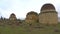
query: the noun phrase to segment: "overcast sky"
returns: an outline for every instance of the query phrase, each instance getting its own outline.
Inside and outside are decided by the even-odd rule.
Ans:
[[[0,0],[0,16],[7,18],[9,18],[9,17],[11,13],[15,13],[16,17],[22,19],[20,18],[25,18],[27,13],[31,11],[36,11],[34,12],[40,13],[40,10],[42,6],[43,5],[47,3],[50,3],[54,5],[56,9],[57,13],[58,11],[58,16],[60,16],[60,0]]]

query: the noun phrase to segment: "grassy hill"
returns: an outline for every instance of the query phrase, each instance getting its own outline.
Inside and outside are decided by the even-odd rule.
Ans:
[[[19,26],[13,25],[0,26],[0,34],[60,34],[60,23],[56,26],[49,26],[38,24],[34,24],[31,26],[28,24],[24,24]]]

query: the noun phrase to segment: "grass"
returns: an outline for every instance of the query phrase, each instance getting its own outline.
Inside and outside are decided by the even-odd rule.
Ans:
[[[41,26],[44,28],[35,28],[33,27],[38,26],[36,25],[31,26],[27,25],[17,26],[12,26],[8,25],[4,26],[0,26],[0,34],[60,34],[60,24],[59,24],[55,27],[53,26]],[[57,32],[54,31],[55,28],[57,28],[59,31]]]

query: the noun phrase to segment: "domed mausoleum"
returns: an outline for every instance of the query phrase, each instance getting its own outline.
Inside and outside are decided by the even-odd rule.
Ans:
[[[58,22],[58,16],[54,6],[52,4],[46,3],[48,4],[44,4],[41,9],[40,11],[41,11],[39,14],[39,23],[46,24],[57,24]]]
[[[17,19],[15,14],[13,13],[12,13],[9,18],[9,20],[16,20]]]
[[[32,11],[28,13],[27,13],[25,21],[27,23],[34,23],[38,21],[38,14],[36,12]]]

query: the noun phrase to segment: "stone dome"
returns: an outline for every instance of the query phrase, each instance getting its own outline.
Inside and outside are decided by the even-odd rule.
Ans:
[[[13,12],[11,15],[15,16],[15,14]]]
[[[9,16],[11,17],[15,17],[15,14],[13,13]]]
[[[29,15],[33,15],[31,14],[37,15],[39,14],[33,11],[30,12],[26,14]]]
[[[16,19],[16,15],[13,13],[11,14],[9,19],[11,20],[15,20]]]
[[[31,24],[29,23],[34,23],[38,21],[38,13],[34,12],[35,11],[31,11],[27,13],[25,20],[25,22]]]
[[[48,10],[55,10],[55,9],[54,5],[47,3],[49,4],[44,4],[41,9],[41,11]]]

